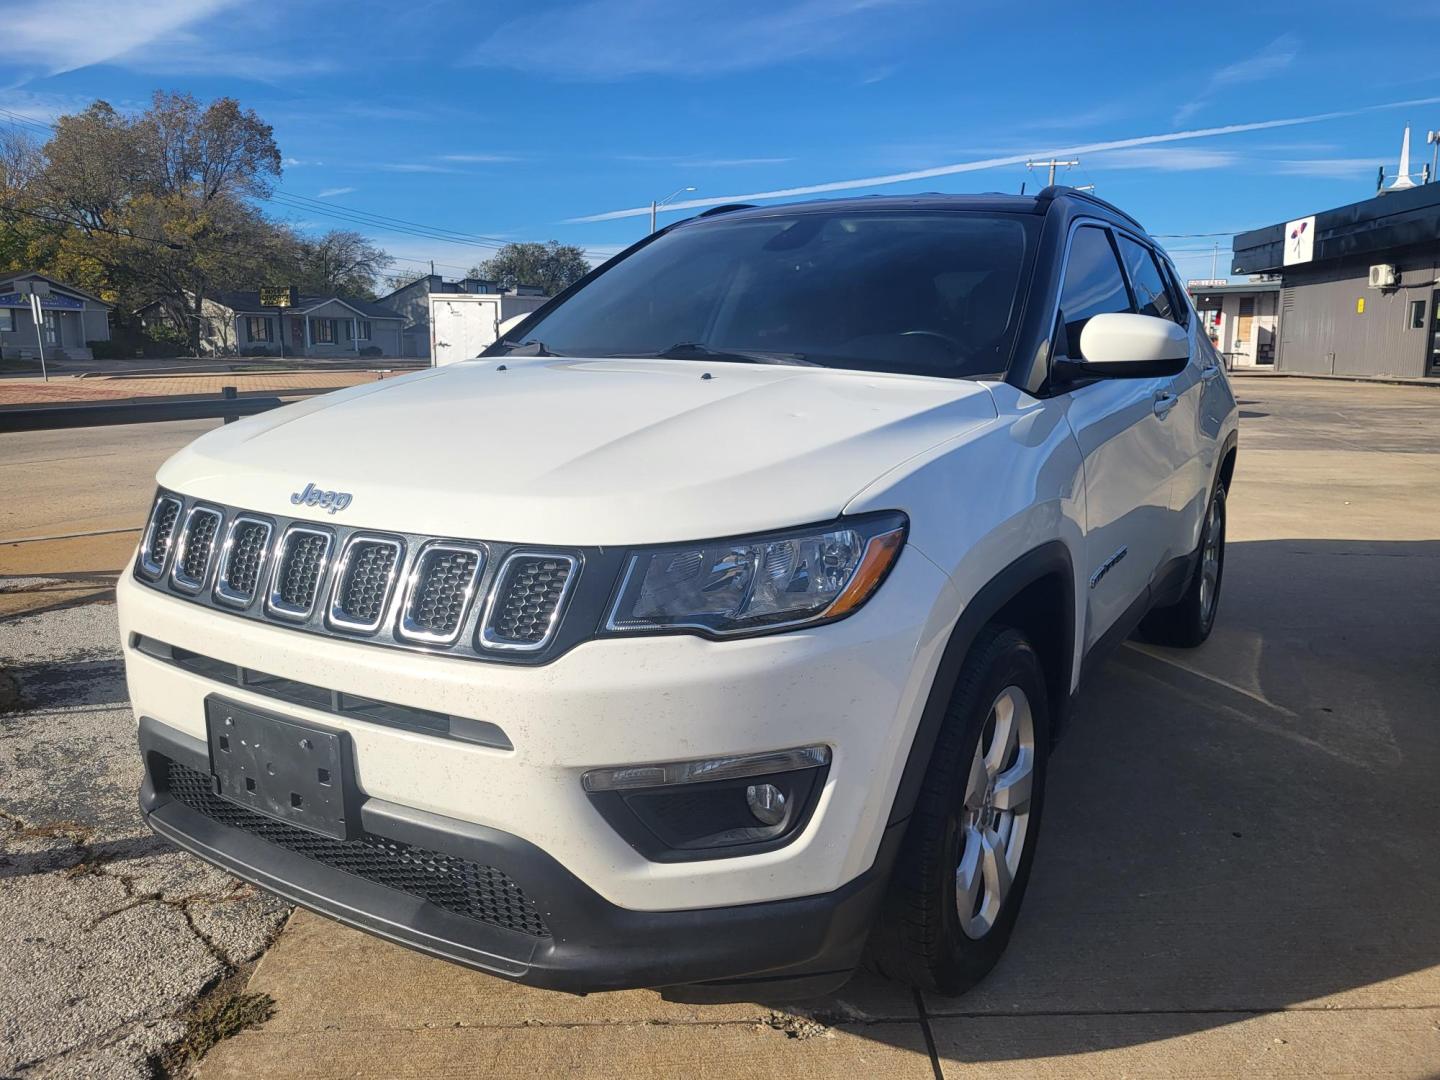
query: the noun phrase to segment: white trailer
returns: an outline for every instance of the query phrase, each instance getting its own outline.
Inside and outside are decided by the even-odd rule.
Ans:
[[[429,293],[428,298],[430,321],[432,366],[439,366],[475,357],[498,338],[500,325],[515,316],[529,313],[544,304],[549,298],[505,293]]]

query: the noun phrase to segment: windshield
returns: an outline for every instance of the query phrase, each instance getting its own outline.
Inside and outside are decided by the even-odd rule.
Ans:
[[[1038,217],[974,212],[847,212],[808,212],[704,221],[679,227],[623,259],[516,336],[499,343],[491,352],[520,351],[591,357],[663,356],[799,364],[946,377],[973,377],[1005,371],[1022,289],[1027,278]]]

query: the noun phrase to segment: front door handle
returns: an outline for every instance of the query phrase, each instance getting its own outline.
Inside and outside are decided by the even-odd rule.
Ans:
[[[1168,391],[1158,391],[1155,396],[1153,406],[1154,414],[1161,419],[1165,419],[1178,402],[1178,396]]]
[[[1201,378],[1205,381],[1211,381],[1220,375],[1222,370],[1219,365],[1212,365],[1201,370]]]

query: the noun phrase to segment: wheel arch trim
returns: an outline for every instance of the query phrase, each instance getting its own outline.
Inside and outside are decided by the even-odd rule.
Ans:
[[[1064,662],[1057,678],[1064,691],[1051,695],[1051,732],[1060,730],[1069,705],[1069,691],[1075,660],[1075,579],[1072,555],[1064,542],[1056,539],[1029,550],[996,574],[966,603],[951,630],[922,711],[887,822],[887,828],[908,819],[914,807],[964,661],[981,629],[1026,589],[1049,576],[1060,576],[1067,587],[1062,589],[1064,610],[1058,614],[1066,631],[1062,636]]]

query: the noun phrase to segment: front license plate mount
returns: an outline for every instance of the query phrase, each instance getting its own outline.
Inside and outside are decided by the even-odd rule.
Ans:
[[[220,798],[295,826],[338,839],[352,838],[358,831],[358,814],[353,812],[349,789],[347,741],[345,733],[269,713],[212,695],[205,702],[207,732],[212,768]]]

